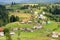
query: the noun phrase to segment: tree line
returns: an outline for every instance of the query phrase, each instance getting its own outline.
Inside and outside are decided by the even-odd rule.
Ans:
[[[12,15],[9,20],[9,13],[4,5],[0,5],[0,27],[5,25],[9,23],[10,22],[14,22],[19,20],[19,17],[17,15],[16,17]]]

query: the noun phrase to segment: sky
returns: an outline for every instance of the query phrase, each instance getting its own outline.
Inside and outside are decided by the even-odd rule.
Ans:
[[[19,3],[28,2],[60,2],[60,0],[0,0],[0,2],[10,3],[13,2]]]

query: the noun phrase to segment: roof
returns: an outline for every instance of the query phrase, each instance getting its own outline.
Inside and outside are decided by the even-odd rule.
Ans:
[[[0,31],[1,33],[4,29],[5,28],[0,27]]]

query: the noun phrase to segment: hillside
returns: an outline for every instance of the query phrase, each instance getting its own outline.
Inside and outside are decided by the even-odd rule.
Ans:
[[[0,30],[0,40],[60,40],[60,4],[19,4],[11,3],[13,4],[5,5],[0,5],[0,27],[1,25]],[[2,29],[3,27],[3,31]]]

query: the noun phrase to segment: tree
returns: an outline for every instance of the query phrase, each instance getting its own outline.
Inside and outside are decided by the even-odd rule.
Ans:
[[[19,21],[19,17],[17,15],[16,17],[16,21]]]
[[[60,14],[60,6],[58,5],[52,5],[52,7],[50,7],[51,5],[49,7],[49,4],[46,8],[46,9],[43,10],[51,13],[55,15],[58,14],[56,15]]]
[[[13,14],[10,18],[10,22],[15,22],[16,20],[15,16]]]
[[[6,35],[6,40],[12,40],[11,37],[10,33],[8,28],[5,28],[4,31],[5,37]]]
[[[15,2],[12,2],[11,5],[12,6],[16,4]]]
[[[0,5],[0,26],[6,25],[7,24],[9,19],[8,12],[5,7],[6,6]]]
[[[17,15],[16,17],[13,15],[11,15],[10,20],[10,22],[14,22],[19,21],[19,17]]]

